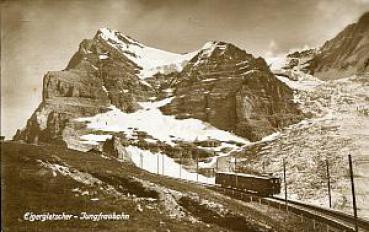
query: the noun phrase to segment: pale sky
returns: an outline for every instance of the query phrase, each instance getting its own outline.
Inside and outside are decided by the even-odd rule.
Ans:
[[[72,55],[77,51],[79,43],[85,38],[92,38],[99,27],[111,27],[150,46],[174,52],[188,52],[197,49],[210,40],[220,40],[232,43],[258,56],[273,55],[287,53],[290,49],[319,46],[332,37],[347,25],[356,21],[361,14],[369,10],[369,0],[33,0],[11,0],[2,2],[1,9],[1,134],[9,137],[15,134],[16,129],[24,127],[27,120],[41,101],[43,75],[48,71],[62,70],[67,64]]]

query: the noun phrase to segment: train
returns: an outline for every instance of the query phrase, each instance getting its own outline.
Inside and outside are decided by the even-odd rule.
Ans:
[[[265,196],[271,196],[280,193],[281,187],[280,179],[277,177],[260,176],[243,173],[225,172],[217,172],[215,175],[215,183],[225,188],[230,188],[237,189],[243,191]]]

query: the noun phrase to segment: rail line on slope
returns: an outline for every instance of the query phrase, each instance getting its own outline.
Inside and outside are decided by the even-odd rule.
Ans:
[[[341,212],[334,210],[308,204],[296,201],[290,200],[285,201],[285,198],[275,197],[266,197],[236,189],[230,188],[225,188],[217,185],[211,186],[207,185],[207,187],[216,191],[221,192],[236,199],[248,202],[257,202],[261,204],[270,206],[286,212],[291,212],[299,216],[301,216],[302,220],[309,219],[313,225],[314,229],[317,225],[317,223],[322,223],[325,225],[326,231],[344,231],[348,232],[351,231],[355,231],[355,218],[351,215]],[[357,218],[357,224],[359,228],[359,231],[364,232],[364,231],[369,232],[369,221],[365,220],[361,218]]]
[[[355,232],[355,220],[354,216],[342,212],[313,205],[288,199],[286,203],[284,198],[274,196],[272,197],[259,195],[254,193],[243,191],[238,189],[222,187],[221,185],[202,183],[190,180],[183,179],[167,176],[163,176],[163,177],[186,183],[196,184],[212,190],[245,202],[254,202],[276,208],[282,211],[295,214],[295,215],[300,216],[301,220],[310,220],[313,229],[323,225],[324,229],[318,231],[331,232],[335,232],[339,231],[346,232]],[[369,221],[361,218],[357,218],[357,224],[360,232],[369,232]]]

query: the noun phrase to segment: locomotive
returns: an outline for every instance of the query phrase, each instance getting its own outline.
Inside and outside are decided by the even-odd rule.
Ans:
[[[217,172],[215,176],[215,183],[220,185],[226,188],[232,188],[265,196],[271,196],[275,194],[279,194],[281,186],[279,178],[275,177],[270,177],[260,176],[242,173],[222,172]]]

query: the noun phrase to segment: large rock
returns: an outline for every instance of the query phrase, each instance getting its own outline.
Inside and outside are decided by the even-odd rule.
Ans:
[[[262,58],[255,58],[251,55],[233,45],[222,42],[214,42],[206,44],[202,51],[189,62],[184,68],[181,74],[183,81],[178,84],[175,93],[175,98],[170,104],[163,107],[162,111],[167,114],[174,114],[179,118],[196,118],[208,122],[221,129],[230,131],[254,141],[260,139],[264,136],[271,133],[280,127],[290,124],[299,120],[302,116],[296,105],[293,101],[293,94],[292,90],[274,76]]]
[[[95,37],[89,40],[83,40],[80,45],[78,52],[75,53],[65,70],[54,72],[49,72],[44,76],[43,85],[43,99],[41,104],[28,121],[25,130],[18,130],[14,138],[17,140],[24,140],[28,142],[45,142],[66,140],[63,137],[63,132],[67,125],[76,125],[69,120],[85,116],[90,116],[107,111],[109,106],[113,105],[125,112],[133,112],[139,108],[137,101],[144,101],[155,95],[153,88],[146,83],[140,80],[137,74],[140,68],[123,54],[108,44],[107,40],[104,39],[101,31],[98,31]]]

